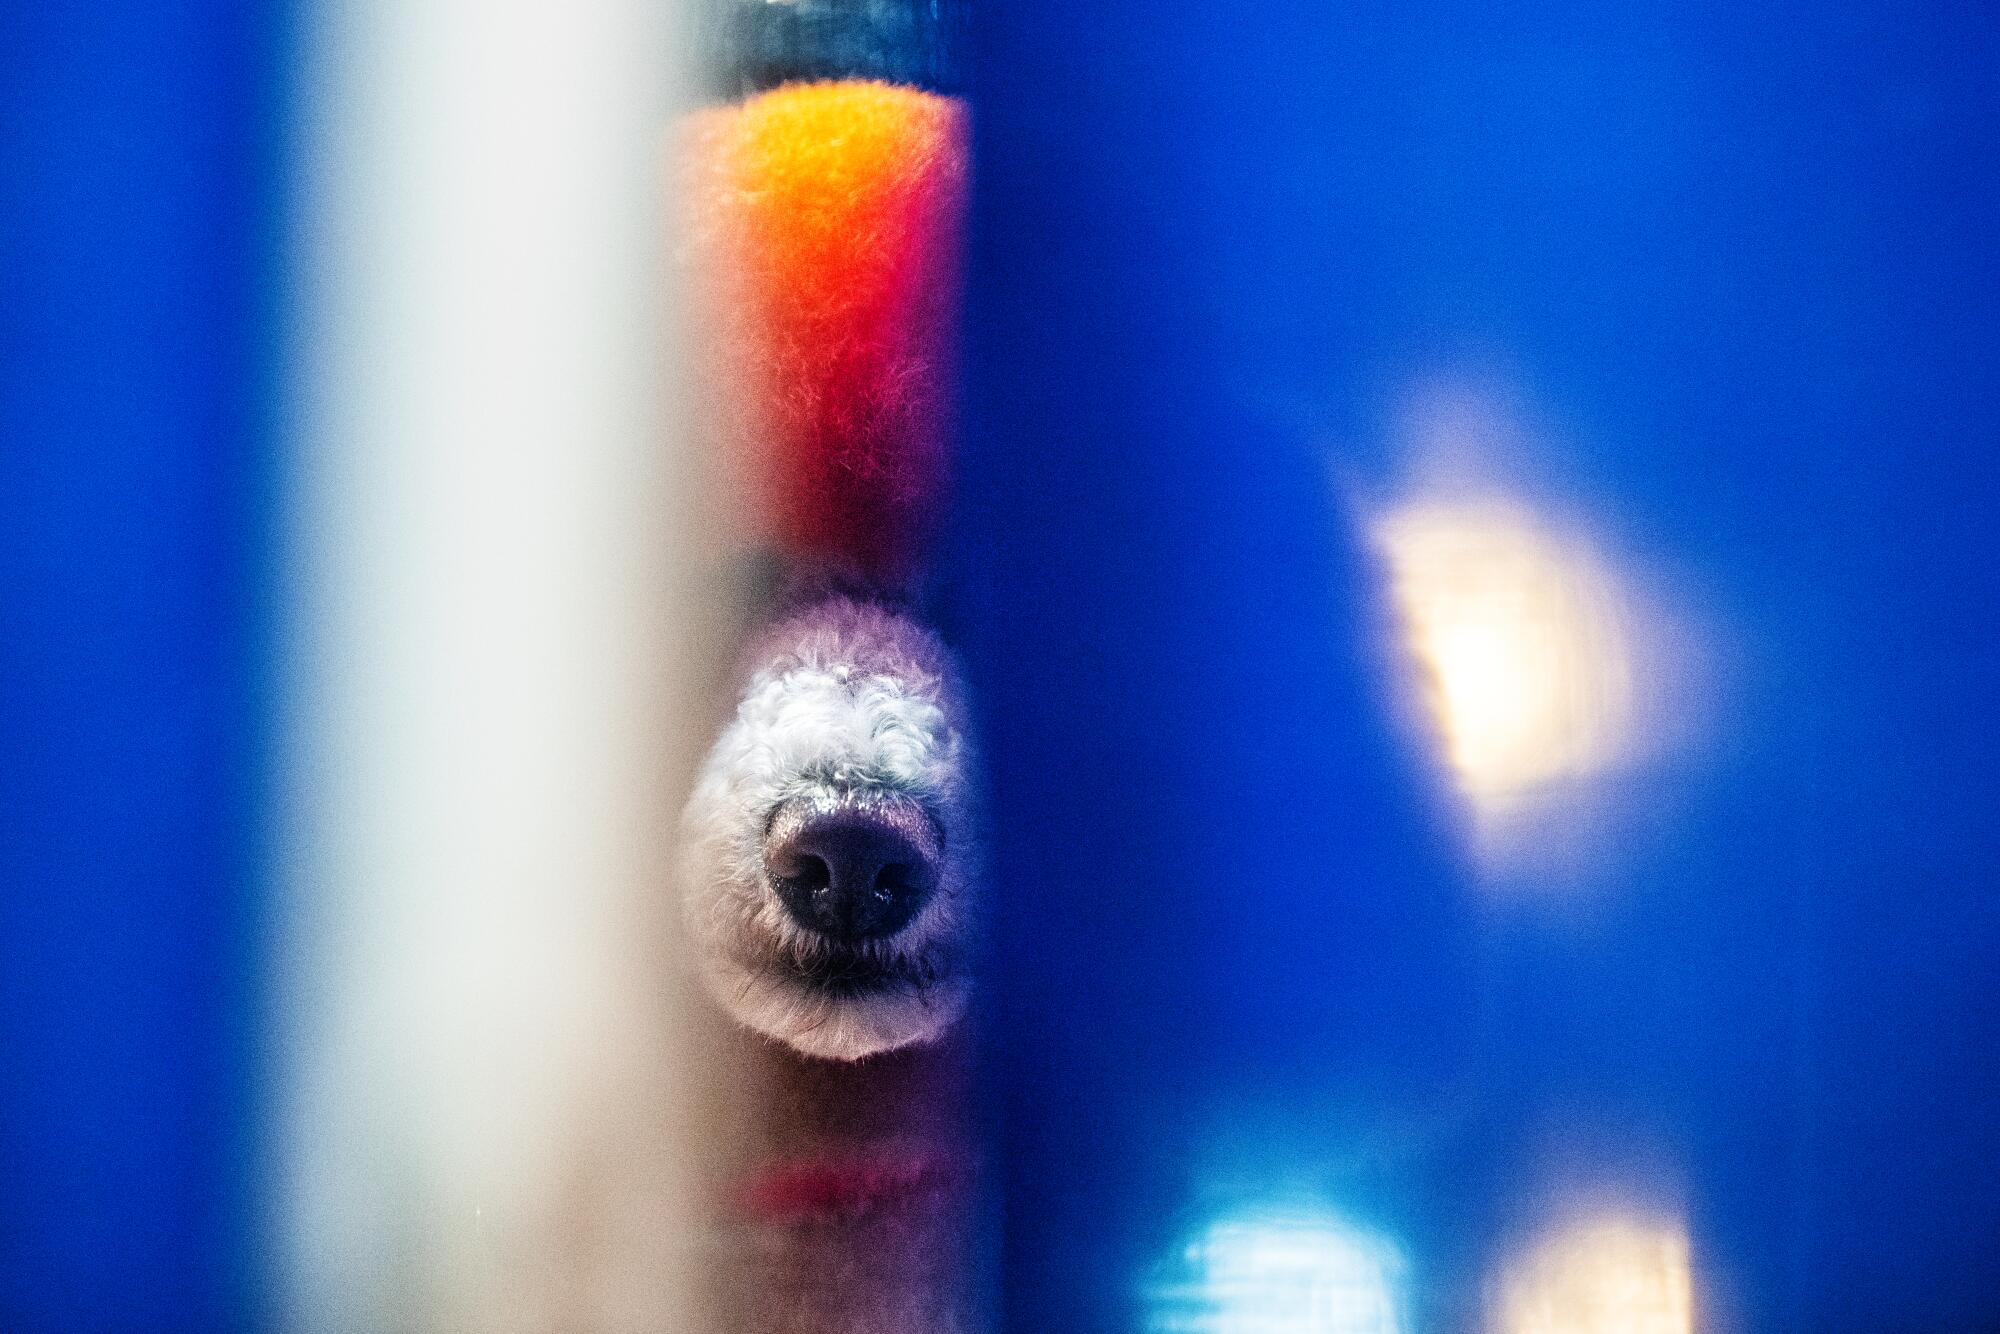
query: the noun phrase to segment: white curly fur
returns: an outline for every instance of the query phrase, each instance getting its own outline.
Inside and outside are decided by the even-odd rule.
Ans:
[[[725,1008],[741,1023],[813,1057],[850,1060],[936,1038],[958,1018],[966,1001],[965,961],[972,857],[967,806],[967,746],[958,720],[959,696],[948,655],[932,634],[909,617],[872,604],[835,596],[779,621],[755,645],[738,711],[709,754],[683,817],[685,912],[706,979]],[[910,923],[892,937],[852,947],[852,953],[897,977],[896,986],[858,995],[829,993],[806,975],[838,947],[794,922],[768,883],[763,861],[764,836],[776,810],[788,800],[912,800],[924,807],[943,835],[936,890]]]

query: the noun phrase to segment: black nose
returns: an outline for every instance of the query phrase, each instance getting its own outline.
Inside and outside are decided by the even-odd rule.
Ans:
[[[928,817],[911,803],[787,806],[774,820],[765,845],[765,866],[775,891],[794,919],[809,929],[845,943],[888,936],[904,928],[928,899],[937,882],[937,839]]]

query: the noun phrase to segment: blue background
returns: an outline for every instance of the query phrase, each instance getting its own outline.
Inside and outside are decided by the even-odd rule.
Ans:
[[[1205,1216],[1302,1191],[1391,1238],[1407,1257],[1419,1319],[1465,1320],[1473,1281],[1524,1195],[1596,1169],[1673,1187],[1687,1207],[1698,1285],[1745,1329],[1878,1331],[2000,1328],[1996,837],[1994,443],[2000,420],[1995,30],[1979,6],[1845,4],[1810,7],[1264,3],[1247,9],[1113,0],[1086,6],[986,5],[975,12],[978,163],[963,531],[987,582],[971,645],[994,778],[996,933],[991,1020],[1007,1329],[1133,1329],[1146,1268]],[[1409,376],[1495,376],[1564,422],[1554,481],[1650,563],[1688,575],[1729,661],[1705,751],[1635,799],[1641,817],[1604,911],[1583,930],[1479,911],[1433,792],[1385,734],[1355,654],[1378,633],[1368,577],[1327,478],[1385,476],[1384,396]]]
[[[1006,1324],[1021,1331],[1129,1329],[1145,1269],[1190,1221],[1283,1191],[1311,1190],[1399,1240],[1422,1312],[1447,1322],[1544,1153],[1550,1109],[1591,1109],[1582,1156],[1683,1180],[1697,1259],[1748,1329],[1938,1332],[2000,1325],[1994,774],[1996,335],[1996,32],[1979,6],[1834,3],[1784,15],[1736,6],[1200,5],[1101,3],[978,9],[971,77],[979,103],[963,557],[993,775],[997,880],[989,1015]],[[0,15],[0,1319],[6,1330],[215,1330],[260,1324],[253,1157],[269,522],[284,143],[285,15],[272,5],[196,0],[184,5],[16,4]],[[1477,915],[1439,792],[1387,723],[1367,669],[1375,577],[1330,498],[1328,468],[1379,469],[1382,387],[1407,374],[1469,367],[1510,377],[1575,426],[1564,477],[1635,550],[1697,576],[1717,623],[1739,634],[1726,716],[1628,862],[1621,906],[1583,934]]]
[[[260,665],[266,390],[274,355],[272,228],[278,117],[275,9],[231,0],[174,4],[12,4],[0,9],[0,1327],[12,1331],[215,1331],[247,1326],[255,1308],[248,1190]]]

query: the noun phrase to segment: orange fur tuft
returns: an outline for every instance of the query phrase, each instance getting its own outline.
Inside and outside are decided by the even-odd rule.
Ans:
[[[844,81],[785,86],[697,117],[693,137],[692,236],[700,280],[708,287],[725,417],[747,450],[765,534],[790,556],[842,566],[887,583],[906,578],[943,500],[950,416],[961,215],[966,182],[965,115],[958,101],[914,89],[874,82]]]

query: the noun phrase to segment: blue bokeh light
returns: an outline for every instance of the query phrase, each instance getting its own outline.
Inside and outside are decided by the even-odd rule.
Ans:
[[[1187,1241],[1148,1291],[1148,1334],[1404,1334],[1403,1301],[1404,1261],[1393,1244],[1324,1210],[1293,1207],[1248,1211],[1212,1220]]]

